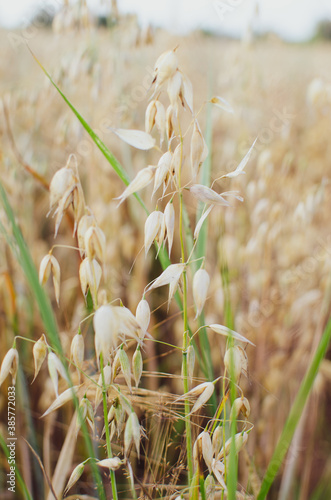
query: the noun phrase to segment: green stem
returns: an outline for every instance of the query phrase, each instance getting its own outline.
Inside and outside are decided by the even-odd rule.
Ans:
[[[189,331],[187,308],[187,293],[186,270],[183,273],[183,320],[184,324],[183,339],[182,373],[183,377],[184,395],[189,391],[188,378],[188,374],[187,351],[189,339]],[[190,409],[189,400],[185,398],[184,408],[185,418],[186,442],[188,473],[188,486],[190,486],[192,480],[193,474],[192,442],[191,430],[189,413]],[[181,258],[183,264],[185,261],[185,256],[183,222],[183,195],[181,191],[181,176],[182,158],[181,158],[178,183],[179,185],[179,194],[180,210],[179,219]],[[181,137],[181,154],[182,156],[183,141]]]
[[[103,403],[104,421],[106,438],[107,452],[108,459],[113,457],[110,439],[109,429],[108,422],[107,399],[107,391],[104,374],[103,367],[104,369],[103,360],[103,356],[101,352],[100,357],[100,367],[102,379],[102,391]],[[113,498],[117,500],[118,498],[116,481],[115,472],[110,469],[111,486],[112,490]]]

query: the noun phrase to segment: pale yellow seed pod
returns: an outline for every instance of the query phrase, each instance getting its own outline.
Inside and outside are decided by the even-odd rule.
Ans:
[[[169,80],[167,88],[167,91],[171,105],[175,106],[180,93],[182,82],[182,77],[181,73],[177,70],[174,74]]]
[[[248,400],[244,397],[240,398],[236,398],[233,403],[231,408],[230,419],[237,419],[240,413],[242,413],[246,419],[247,418],[248,418],[250,414],[250,405]]]
[[[160,147],[162,147],[162,144],[164,139],[166,128],[166,113],[165,109],[163,105],[160,101],[157,100],[155,104],[156,104],[156,108],[157,110],[155,118],[155,124],[158,131],[160,135]]]
[[[114,471],[118,470],[119,468],[123,463],[123,461],[117,457],[112,457],[114,458],[110,458],[99,461],[97,463],[98,466],[105,467],[110,469]]]
[[[136,314],[135,314],[137,321],[139,324],[141,328],[142,337],[144,337],[147,331],[150,321],[150,308],[148,303],[146,299],[142,299],[138,304],[136,310]]]
[[[194,458],[197,465],[201,462],[201,458],[203,458],[210,472],[211,472],[212,461],[213,459],[213,450],[211,441],[209,433],[203,430],[198,436],[195,443],[194,448]]]
[[[97,291],[99,287],[102,275],[102,270],[99,264],[95,258],[91,262],[87,257],[80,263],[79,274],[80,283],[83,295],[86,296],[89,288],[93,291]],[[92,297],[94,295],[92,292]]]
[[[191,82],[188,77],[184,74],[182,72],[182,82],[180,92],[180,96],[182,103],[183,107],[185,102],[187,106],[193,115],[193,87]]]
[[[150,133],[154,127],[156,114],[157,109],[156,106],[156,101],[152,100],[148,105],[146,109],[145,116],[145,132]]]
[[[57,171],[54,175],[52,179],[49,187],[50,197],[50,209],[52,209],[71,188],[76,184],[77,180],[75,174],[71,168],[67,167],[63,167]]]
[[[163,213],[159,211],[153,211],[146,220],[145,225],[144,236],[145,255],[146,257],[148,252],[153,242],[157,236],[161,228],[163,220]]]
[[[56,258],[52,254],[48,254],[42,259],[39,270],[39,281],[42,286],[47,282],[51,271],[53,275],[53,282],[55,293],[56,300],[59,306],[60,286],[60,266]]]
[[[225,354],[224,359],[224,364],[228,374],[232,377],[235,382],[238,382],[242,372],[243,368],[242,357],[237,347],[239,346],[235,346],[228,349]]]
[[[125,453],[127,456],[131,443],[135,445],[138,456],[138,461],[140,457],[140,435],[141,433],[139,421],[136,413],[132,412],[129,417],[126,424],[125,428],[124,439],[124,445]]]
[[[155,172],[154,187],[152,195],[153,196],[165,180],[170,171],[171,167],[172,159],[172,152],[168,151],[162,155],[158,163],[158,165]]]
[[[235,450],[236,454],[244,447],[248,439],[248,433],[246,432],[240,432],[242,433],[237,433],[234,438],[235,442]],[[229,454],[231,449],[232,438],[229,438],[222,449],[217,458],[217,460],[221,460],[224,456]]]
[[[16,377],[18,368],[19,357],[18,352],[16,348],[11,348],[6,354],[2,362],[0,372],[0,387],[4,381],[10,373],[12,376],[12,385],[15,385],[16,381]]]
[[[71,344],[71,358],[76,366],[77,368],[82,369],[82,365],[84,360],[84,339],[81,333],[79,331],[73,338]]]
[[[86,232],[84,237],[84,241],[87,257],[91,261],[96,257],[102,262],[104,262],[104,258],[106,253],[106,240],[105,236],[103,232],[100,228],[96,226],[91,226]]]
[[[102,389],[103,383],[102,378],[102,374],[100,373],[98,380],[98,386],[96,391],[95,400],[95,408],[97,408],[100,403],[102,399]],[[103,372],[105,383],[106,389],[110,386],[112,378],[112,368],[110,364],[108,364],[103,368]]]
[[[56,356],[53,352],[49,352],[48,355],[47,359],[48,365],[48,370],[54,389],[56,396],[57,398],[58,396],[58,372],[57,372],[55,359],[57,358]]]
[[[141,352],[139,344],[132,358],[132,369],[133,375],[135,382],[137,388],[138,386],[141,378],[143,367],[143,362]]]
[[[198,176],[201,165],[207,157],[208,153],[207,147],[199,126],[197,121],[195,119],[194,127],[191,140],[191,165],[193,177],[194,179]]]
[[[108,305],[101,305],[94,314],[93,321],[95,336],[95,348],[98,368],[100,368],[100,363],[99,358],[102,351],[104,365],[106,365],[110,360],[111,351],[116,347],[119,329],[118,318],[112,306]]]
[[[156,87],[159,87],[170,78],[174,75],[178,67],[178,61],[175,49],[170,51],[164,52],[157,60],[155,64]]]
[[[212,443],[214,455],[217,456],[219,453],[223,445],[223,427],[220,425],[218,425],[215,430],[212,437]]]
[[[76,483],[82,475],[84,471],[85,465],[83,461],[82,463],[78,464],[73,471],[69,479],[65,489],[64,492],[65,495]]]
[[[47,347],[46,338],[44,334],[42,334],[38,341],[34,344],[33,348],[34,366],[35,371],[34,372],[34,377],[32,381],[33,383],[36,378],[39,372],[43,362],[45,359],[47,352]]]
[[[175,212],[172,200],[170,200],[167,204],[164,211],[164,220],[167,234],[168,244],[168,250],[169,256],[170,258],[173,242],[174,237],[175,219]]]
[[[172,166],[171,168],[174,175],[177,180],[178,180],[182,162],[182,148],[181,144],[178,144],[174,151],[173,156]]]
[[[80,250],[81,256],[85,255],[85,235],[88,229],[94,225],[95,225],[95,219],[93,215],[86,214],[81,217],[81,218],[78,224],[77,234],[78,244]]]
[[[195,319],[200,315],[203,309],[207,296],[209,286],[210,282],[210,278],[209,275],[205,269],[199,269],[195,274],[193,280],[193,296],[196,309],[196,314]]]
[[[128,387],[131,393],[131,372],[130,363],[127,355],[123,347],[123,345],[119,350],[119,360],[121,368],[123,374]]]

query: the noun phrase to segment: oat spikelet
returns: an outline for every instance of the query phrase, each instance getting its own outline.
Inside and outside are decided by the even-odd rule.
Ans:
[[[18,352],[16,348],[11,348],[6,354],[3,359],[1,366],[0,373],[0,387],[4,381],[10,373],[12,376],[12,385],[15,385],[16,381],[16,377],[18,368],[19,357]]]
[[[115,199],[120,200],[118,206],[126,200],[129,196],[138,191],[146,187],[153,180],[155,173],[156,167],[152,166],[149,166],[139,171],[135,177],[127,187],[122,194],[122,195]]]
[[[203,309],[207,296],[209,286],[210,282],[210,278],[209,275],[205,269],[199,269],[195,274],[193,280],[193,295],[194,301],[196,308],[196,313],[195,320],[200,315]]]
[[[46,338],[44,334],[42,334],[38,341],[34,344],[33,348],[34,366],[34,377],[32,381],[32,383],[34,382],[46,357],[47,351],[47,345]]]
[[[82,475],[84,471],[85,465],[84,461],[75,467],[69,479],[65,489],[64,492],[65,496],[69,490],[73,487]]]

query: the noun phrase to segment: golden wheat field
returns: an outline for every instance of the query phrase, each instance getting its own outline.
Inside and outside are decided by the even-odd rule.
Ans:
[[[0,491],[1,499],[189,499],[326,500],[331,498],[331,359],[330,355],[331,253],[330,215],[331,207],[331,44],[323,41],[291,45],[271,36],[244,42],[217,37],[198,31],[183,37],[160,30],[140,30],[134,18],[126,17],[111,28],[97,27],[86,18],[70,24],[59,18],[52,28],[37,27],[26,33],[1,30],[0,187],[0,363],[1,454]]]

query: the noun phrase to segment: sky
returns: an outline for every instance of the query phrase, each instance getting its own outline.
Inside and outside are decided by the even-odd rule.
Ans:
[[[143,26],[150,23],[167,28],[171,31],[183,33],[199,28],[227,34],[234,36],[243,36],[249,26],[260,32],[271,30],[290,41],[301,41],[310,38],[313,34],[317,22],[325,17],[331,21],[331,0],[170,0],[118,0],[118,5],[121,12],[136,12]],[[0,25],[11,28],[24,26],[34,10],[41,9],[48,11],[54,6],[58,7],[63,4],[63,0],[0,0]],[[89,6],[93,9],[99,8],[99,12],[104,12],[111,0],[87,0]]]

